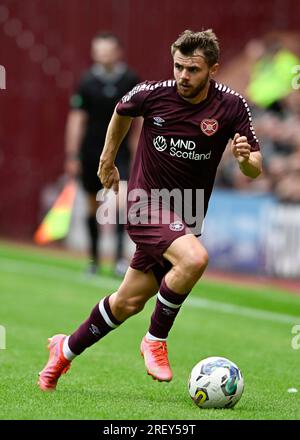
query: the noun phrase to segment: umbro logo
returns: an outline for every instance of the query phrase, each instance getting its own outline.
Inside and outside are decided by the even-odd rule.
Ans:
[[[169,316],[173,316],[176,312],[173,310],[172,309],[163,307],[163,313]]]
[[[154,118],[153,116],[154,124],[155,125],[161,127],[163,126],[163,123],[165,123],[165,120],[159,116],[155,116]]]
[[[100,335],[100,331],[99,331],[98,327],[93,324],[91,324],[89,328],[89,329],[95,336],[99,336]]]

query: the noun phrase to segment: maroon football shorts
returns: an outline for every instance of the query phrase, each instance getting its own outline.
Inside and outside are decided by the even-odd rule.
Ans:
[[[172,267],[171,263],[163,257],[164,253],[171,244],[178,238],[191,232],[183,221],[173,217],[173,222],[166,224],[161,223],[157,224],[127,224],[127,230],[129,235],[136,245],[136,250],[131,262],[130,266],[134,269],[142,271],[146,273],[150,270],[152,270],[159,284],[164,276]]]

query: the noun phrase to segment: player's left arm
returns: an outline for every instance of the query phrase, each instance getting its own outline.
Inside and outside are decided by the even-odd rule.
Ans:
[[[238,133],[236,133],[231,143],[231,149],[232,153],[236,159],[243,174],[251,178],[256,178],[261,174],[262,170],[262,156],[260,151],[251,151],[251,147],[246,136],[242,136]]]

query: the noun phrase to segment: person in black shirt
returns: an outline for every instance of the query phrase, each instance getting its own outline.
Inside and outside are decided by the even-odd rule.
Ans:
[[[86,221],[90,245],[89,244],[90,263],[87,272],[96,273],[98,269],[99,257],[98,243],[100,231],[96,219],[96,213],[98,206],[96,195],[102,186],[97,176],[98,165],[102,147],[104,144],[107,127],[117,103],[125,93],[138,83],[138,77],[122,60],[123,55],[121,43],[117,36],[111,33],[99,33],[91,41],[91,54],[94,64],[82,76],[76,91],[71,98],[71,109],[68,116],[66,127],[66,154],[65,169],[68,175],[73,176],[80,175],[83,187],[87,197],[88,211]],[[124,140],[118,158],[118,166],[121,180],[128,180],[129,168],[131,153],[128,135]],[[117,246],[115,258],[116,273],[121,275],[125,269],[123,255],[123,224],[116,224]]]

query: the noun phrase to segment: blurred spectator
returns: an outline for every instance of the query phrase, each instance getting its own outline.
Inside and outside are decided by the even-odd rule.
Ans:
[[[270,190],[273,191],[280,201],[289,202],[300,202],[300,123],[300,95],[299,91],[293,91],[280,102],[281,106],[281,111],[275,113],[270,111],[266,111],[258,117],[255,122],[257,132],[265,146],[265,166],[270,182]]]
[[[246,90],[247,95],[254,104],[262,108],[269,108],[276,103],[289,94],[292,89],[293,67],[300,63],[299,58],[293,53],[282,45],[280,38],[276,35],[272,35],[264,40],[264,50],[261,55],[252,67],[250,75],[250,80]]]
[[[273,192],[281,202],[300,203],[300,90],[292,90],[293,68],[300,64],[299,53],[300,37],[292,34],[271,34],[264,39],[250,41],[241,55],[230,64],[236,66],[236,75],[229,79],[229,71],[221,81],[227,80],[228,84],[246,97],[252,105],[253,123],[258,137],[261,143],[264,160],[264,172],[260,178],[255,181],[248,179],[236,172],[231,156],[226,151],[217,178],[218,186],[243,190],[253,190],[263,192]]]
[[[100,257],[98,244],[100,231],[96,219],[96,213],[98,206],[96,199],[96,194],[102,187],[97,175],[99,159],[104,143],[107,127],[117,102],[131,89],[138,83],[138,76],[126,66],[123,60],[123,53],[121,44],[117,36],[111,33],[100,33],[93,38],[91,44],[91,56],[94,63],[88,71],[83,74],[76,91],[71,100],[71,109],[68,116],[66,127],[66,155],[65,168],[68,175],[72,177],[79,175],[87,198],[88,211],[86,221],[86,225],[90,242],[89,249],[90,263],[87,271],[93,274],[98,271]],[[116,164],[120,173],[121,181],[127,181],[131,156],[130,145],[130,140],[127,136],[121,145]],[[116,224],[117,247],[115,255],[115,273],[121,275],[127,268],[127,263],[123,257],[123,239],[124,225]]]

